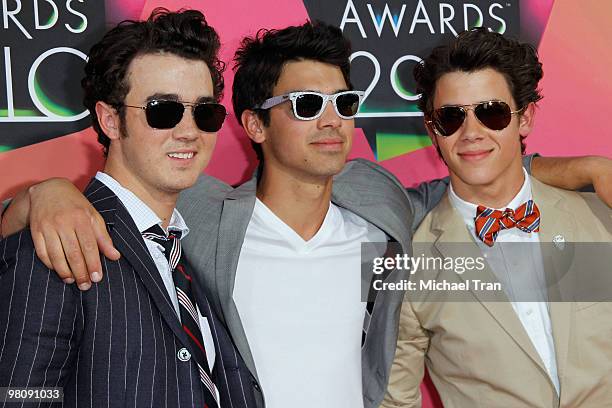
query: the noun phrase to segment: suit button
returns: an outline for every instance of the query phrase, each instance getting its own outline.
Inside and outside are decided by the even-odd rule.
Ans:
[[[190,360],[191,356],[190,352],[185,348],[181,348],[177,353],[177,356],[180,361],[186,362]]]

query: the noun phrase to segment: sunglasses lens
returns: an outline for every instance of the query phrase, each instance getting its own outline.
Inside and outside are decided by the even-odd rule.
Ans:
[[[296,98],[295,103],[295,110],[298,116],[305,119],[309,119],[314,117],[318,115],[321,110],[323,102],[323,98],[319,95],[315,94],[302,94]]]
[[[354,93],[347,93],[338,96],[336,100],[336,106],[339,114],[344,117],[350,118],[354,117],[357,113],[359,108],[359,98],[358,94]]]
[[[217,132],[221,128],[226,117],[226,110],[223,105],[215,103],[206,103],[204,104],[200,104],[194,107],[193,113],[196,124],[200,130],[207,132]]]
[[[153,128],[160,129],[168,129],[172,128],[178,124],[182,118],[184,108],[181,103],[174,101],[152,101],[147,104],[146,111],[146,117],[148,125]]]
[[[465,113],[462,108],[454,106],[448,106],[435,110],[432,116],[434,126],[439,133],[444,136],[449,136],[455,133],[461,126],[465,118]]]
[[[475,107],[474,112],[480,122],[491,130],[501,130],[505,128],[509,125],[512,116],[510,106],[504,102],[498,101],[490,101],[478,105]]]

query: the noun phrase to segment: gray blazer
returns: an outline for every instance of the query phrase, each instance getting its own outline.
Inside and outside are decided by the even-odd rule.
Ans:
[[[236,306],[232,297],[238,261],[245,234],[255,205],[257,178],[257,173],[251,180],[234,189],[211,177],[203,176],[195,186],[181,194],[178,207],[192,231],[184,241],[184,248],[192,265],[203,285],[211,290],[210,302],[225,322],[238,350],[252,374],[253,384],[257,384],[257,374],[253,359]],[[411,254],[411,236],[427,212],[437,204],[447,187],[447,182],[437,181],[423,185],[417,190],[405,189],[395,177],[381,166],[365,160],[359,159],[347,164],[344,169],[334,180],[332,202],[362,217],[382,230],[392,239],[398,242],[407,254]],[[366,408],[378,407],[383,398],[395,352],[399,314],[403,293],[396,291],[375,297],[371,317],[363,324],[367,329],[362,349],[363,384],[364,404]],[[400,279],[396,274],[391,274],[385,279]],[[257,387],[262,398],[260,407],[264,407],[262,391]]]

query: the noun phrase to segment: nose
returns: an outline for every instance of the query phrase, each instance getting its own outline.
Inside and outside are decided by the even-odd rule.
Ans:
[[[473,109],[468,109],[466,115],[466,117],[462,126],[459,131],[461,135],[461,140],[472,141],[477,141],[483,139],[483,126],[477,118]]]
[[[181,140],[193,140],[197,138],[201,133],[195,122],[193,115],[192,106],[185,106],[184,112],[180,122],[176,125],[173,131],[173,138]]]
[[[341,127],[343,119],[339,117],[335,109],[331,100],[328,100],[321,115],[318,119],[317,123],[319,128],[328,128],[326,127],[336,128]]]

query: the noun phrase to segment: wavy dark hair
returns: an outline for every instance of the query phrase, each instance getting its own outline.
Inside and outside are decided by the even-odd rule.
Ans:
[[[537,102],[543,98],[537,85],[543,76],[542,65],[538,59],[537,51],[532,45],[515,40],[481,27],[460,33],[450,44],[437,47],[421,63],[416,65],[413,73],[416,81],[416,91],[422,95],[417,104],[427,117],[432,114],[433,108],[433,98],[437,81],[445,74],[458,71],[473,72],[488,68],[494,69],[505,77],[518,110],[533,102]],[[525,152],[525,143],[521,137],[521,150]]]
[[[234,112],[241,125],[241,115],[246,110],[250,110],[272,96],[272,92],[280,77],[283,68],[286,63],[291,61],[312,60],[329,64],[339,67],[348,86],[350,89],[350,64],[351,46],[349,40],[344,36],[339,28],[322,22],[316,21],[297,26],[292,26],[278,30],[270,30],[262,29],[253,37],[244,38],[234,56],[235,70],[232,98]],[[257,115],[261,118],[265,126],[269,125],[270,118],[268,110],[256,110]],[[260,144],[252,143],[254,149],[259,160],[263,161],[263,155]]]
[[[81,82],[84,93],[84,105],[90,112],[94,128],[98,135],[98,141],[103,145],[105,156],[111,141],[101,129],[95,110],[96,102],[102,101],[114,107],[120,113],[121,130],[125,135],[125,112],[123,108],[124,100],[130,89],[127,73],[131,62],[138,56],[160,53],[169,53],[186,59],[206,62],[211,74],[214,90],[214,96],[217,101],[221,99],[224,87],[223,76],[225,65],[218,57],[220,45],[219,37],[214,28],[208,25],[203,14],[196,10],[181,10],[177,12],[171,12],[164,8],[156,8],[146,21],[125,20],[106,33],[102,39],[91,48],[88,61],[85,67],[85,76]]]

